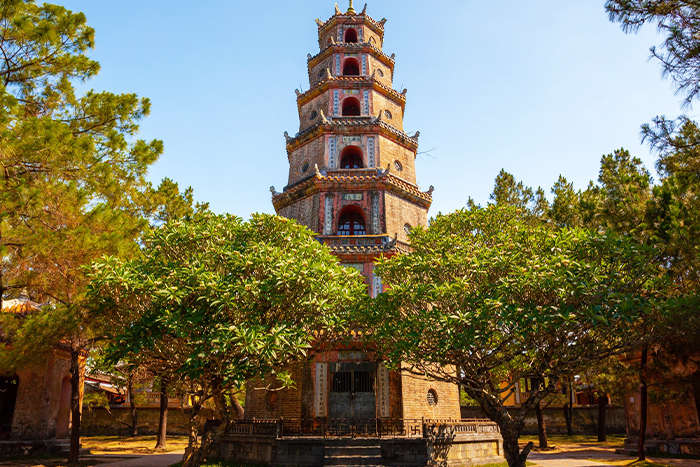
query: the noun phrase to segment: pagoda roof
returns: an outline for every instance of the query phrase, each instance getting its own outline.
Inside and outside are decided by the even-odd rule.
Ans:
[[[359,131],[366,133],[374,132],[382,134],[412,150],[417,151],[418,147],[418,140],[419,132],[411,136],[382,120],[381,115],[377,116],[353,117],[326,117],[322,115],[321,121],[299,132],[293,137],[287,136],[287,151],[289,156],[292,151],[325,133],[335,133],[350,132],[355,133]]]
[[[373,74],[369,77],[363,76],[328,76],[311,89],[303,93],[298,94],[297,98],[298,110],[304,104],[326,91],[334,84],[342,86],[356,86],[360,87],[369,86],[388,97],[396,100],[402,108],[405,106],[406,98],[405,92],[399,92],[375,79]]]
[[[382,189],[392,192],[418,205],[428,209],[432,203],[432,187],[426,192],[422,192],[417,186],[402,179],[390,173],[390,169],[371,168],[369,169],[346,169],[319,171],[297,182],[286,187],[282,193],[273,193],[272,200],[274,206],[277,211],[319,191]]]
[[[18,315],[24,315],[41,309],[42,305],[31,300],[25,290],[23,290],[19,297],[15,299],[6,300],[2,300],[1,305],[1,311],[5,313],[10,313]]]
[[[393,70],[395,65],[395,60],[394,55],[390,56],[385,53],[373,44],[369,43],[332,43],[315,55],[308,57],[307,62],[309,68],[326,58],[338,49],[339,52],[359,52],[369,48],[382,62]]]
[[[328,20],[324,22],[316,18],[316,22],[318,26],[318,35],[320,36],[326,33],[330,29],[342,22],[345,24],[352,20],[362,22],[368,26],[383,39],[384,33],[384,25],[387,19],[382,19],[381,21],[377,21],[365,13],[364,8],[360,14],[350,10],[343,14],[336,6],[336,13]]]

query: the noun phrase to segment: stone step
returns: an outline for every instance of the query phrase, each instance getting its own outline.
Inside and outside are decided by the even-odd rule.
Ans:
[[[345,466],[352,465],[375,466],[381,465],[382,461],[381,456],[371,456],[351,455],[346,456],[324,456],[324,465]]]
[[[342,455],[350,455],[381,456],[381,447],[377,445],[370,446],[325,446],[325,456]]]
[[[327,438],[325,441],[325,447],[352,446],[357,446],[378,447],[376,438],[357,438],[343,437],[341,438]]]

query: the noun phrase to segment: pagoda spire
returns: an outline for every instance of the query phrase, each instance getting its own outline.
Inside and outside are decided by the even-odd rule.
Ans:
[[[356,14],[356,11],[354,9],[353,4],[353,0],[349,0],[349,8],[346,13],[347,14],[352,14],[352,15]]]

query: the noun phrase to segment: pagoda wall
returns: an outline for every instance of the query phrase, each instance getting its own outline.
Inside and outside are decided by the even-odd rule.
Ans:
[[[384,201],[387,213],[392,213],[386,216],[386,233],[391,236],[398,234],[398,241],[409,242],[404,228],[405,224],[409,224],[412,228],[418,226],[427,227],[427,212],[424,208],[397,196],[390,192],[385,192]]]
[[[314,88],[316,85],[325,79],[327,74],[326,69],[330,70],[332,75],[333,71],[333,53],[326,58],[310,67],[309,70],[310,89]]]
[[[295,203],[281,209],[278,214],[283,217],[297,220],[300,224],[304,225],[313,231],[319,233],[321,233],[319,222],[319,213],[321,209],[319,196],[310,196],[301,199]]]
[[[404,180],[412,184],[416,185],[415,160],[416,156],[415,152],[399,144],[392,140],[385,137],[379,137],[377,165],[386,169],[388,165],[391,165],[391,173]],[[402,168],[399,172],[395,167],[395,161],[400,161]]]
[[[403,418],[408,419],[461,419],[459,395],[459,390],[456,384],[430,380],[414,376],[405,373],[401,375],[402,381]],[[428,402],[428,391],[433,390],[437,395],[437,404],[431,406]]]
[[[299,110],[300,124],[300,132],[320,122],[321,116],[320,114],[322,110],[327,117],[329,114],[329,109],[332,108],[329,99],[330,93],[322,93],[309,102],[301,106]],[[311,116],[315,110],[316,115],[312,120]]]
[[[288,185],[295,183],[307,177],[315,172],[315,164],[322,170],[326,167],[326,139],[323,137],[319,137],[296,149],[290,153],[289,158],[290,169],[289,174]],[[306,171],[303,170],[304,166],[308,161]]]
[[[246,386],[245,419],[276,419],[282,417],[286,419],[302,418],[302,394],[305,390],[304,379],[304,364],[300,362],[284,368],[290,372],[294,387],[271,391],[264,388],[269,387],[273,389],[279,387],[280,383],[273,376],[269,376],[263,380],[259,378],[248,380]]]
[[[373,115],[377,115],[381,109],[381,111],[389,110],[391,113],[391,119],[385,114],[382,115],[382,119],[399,130],[403,130],[403,114],[404,112],[402,106],[395,101],[378,92],[374,91],[372,97],[374,110]]]

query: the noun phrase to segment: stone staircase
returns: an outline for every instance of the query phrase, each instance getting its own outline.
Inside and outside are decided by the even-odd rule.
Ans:
[[[382,467],[381,447],[375,440],[371,439],[353,438],[355,439],[347,439],[327,440],[325,445],[324,454],[324,466],[361,467]]]

